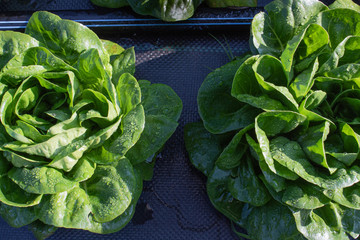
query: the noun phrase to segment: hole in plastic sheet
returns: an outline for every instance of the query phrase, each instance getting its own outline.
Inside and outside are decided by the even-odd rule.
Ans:
[[[133,217],[132,221],[134,225],[140,225],[144,224],[148,221],[153,219],[153,210],[150,205],[150,204],[143,201],[139,201],[137,204],[135,213]]]

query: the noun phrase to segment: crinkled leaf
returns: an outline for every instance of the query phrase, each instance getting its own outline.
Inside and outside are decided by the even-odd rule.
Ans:
[[[223,133],[242,128],[250,124],[259,112],[260,111],[239,102],[233,97],[237,97],[232,92],[233,79],[237,70],[246,58],[246,57],[231,62],[215,70],[206,77],[199,90],[197,98],[199,113],[204,123],[205,128],[212,133],[217,134]],[[212,113],[217,112],[217,115]],[[247,86],[245,84],[240,86]]]
[[[254,129],[254,124],[244,128],[237,133],[232,139],[222,152],[216,161],[216,165],[223,169],[231,169],[238,166],[241,162],[243,156],[247,149],[247,145],[244,143],[245,139],[244,135],[250,130]]]
[[[207,182],[207,192],[210,199],[215,208],[221,212],[226,216],[233,221],[238,223],[241,225],[245,223],[248,213],[251,211],[252,207],[234,198],[228,189],[228,182],[231,174],[231,170],[223,170],[215,166],[213,170],[209,175]]]
[[[294,220],[288,208],[280,204],[275,201],[271,201],[264,206],[258,207],[253,209],[249,215],[246,222],[245,227],[249,235],[253,239],[269,239],[280,240],[284,239],[291,240],[297,240],[302,238],[297,231],[294,222]]]
[[[360,6],[356,4],[356,3],[351,0],[337,0],[329,6],[330,9],[341,8],[347,8],[352,9],[356,11],[360,12]]]
[[[178,125],[178,123],[163,116],[147,115],[145,118],[145,126],[143,131],[139,139],[133,147],[126,153],[126,157],[130,160],[132,164],[136,164],[144,161],[160,150],[165,143],[175,131]]]
[[[28,225],[28,227],[33,234],[36,238],[38,240],[44,240],[54,234],[57,229],[56,227],[49,225],[45,224],[38,220]]]
[[[337,203],[349,208],[354,209],[360,210],[360,193],[359,184],[355,184],[355,185],[344,188],[324,190],[324,194],[329,198]]]
[[[69,129],[73,128],[80,127],[80,123],[79,120],[78,115],[76,112],[67,118],[50,127],[47,132],[51,135],[56,135],[61,133]]]
[[[99,92],[90,89],[86,89],[82,94],[83,100],[87,102],[91,107],[91,109],[84,108],[79,110],[79,119],[80,125],[85,126],[87,121],[91,121],[96,123],[101,128],[106,128],[111,124],[115,122],[119,115],[117,109],[109,99],[103,94]]]
[[[242,202],[248,203],[254,206],[260,206],[264,205],[271,199],[270,195],[260,179],[256,175],[253,164],[251,158],[247,155],[242,157],[240,164],[235,171],[235,176],[232,175],[229,180],[228,187],[229,191],[233,197]]]
[[[325,73],[324,74],[325,77],[327,77],[331,79],[340,79],[344,81],[348,81],[355,80],[360,76],[360,64],[352,63],[348,64],[345,64],[336,68],[333,69]]]
[[[195,123],[190,123],[186,125],[184,131],[185,137],[185,143],[186,149],[189,154],[190,161],[195,167],[207,176],[208,176],[214,167],[215,162],[218,158],[223,150],[224,144],[226,137],[223,135],[217,135],[209,133],[204,127],[203,122],[197,122]]]
[[[128,208],[119,216],[113,220],[108,222],[102,223],[101,223],[91,220],[91,226],[89,229],[89,231],[97,233],[106,234],[116,232],[123,228],[131,219],[134,214],[136,204],[140,196],[142,189],[142,179],[137,169],[133,169],[136,177],[136,189],[133,195],[132,201]]]
[[[318,25],[312,24],[299,34],[294,36],[288,43],[285,48],[280,57],[281,61],[283,65],[289,81],[293,78],[294,70],[294,66],[305,59],[309,58],[312,60],[314,59],[313,55],[317,56],[320,51],[328,44],[328,39],[329,37],[325,29]]]
[[[95,221],[90,216],[90,220],[91,224],[88,230],[95,233],[103,234],[107,234],[116,232],[120,230],[126,226],[130,221],[135,213],[136,201],[135,201],[130,204],[130,206],[125,210],[126,211],[116,218],[114,220],[102,223]]]
[[[136,176],[130,163],[126,158],[122,158],[116,165],[103,165],[97,167],[93,176],[86,181],[80,184],[80,187],[76,187],[68,191],[58,193],[46,196],[42,202],[41,206],[36,210],[40,220],[47,224],[59,227],[76,228],[80,228],[90,230],[96,230],[96,226],[104,222],[112,221],[123,214],[130,214],[126,211],[131,204],[132,200],[137,198],[139,189],[138,189]]]
[[[97,148],[93,149],[89,152],[87,152],[87,156],[91,161],[102,164],[107,164],[118,160],[126,154],[130,148],[134,146],[139,139],[144,129],[145,121],[145,116],[144,111],[142,105],[138,105],[138,106],[132,109],[122,120],[121,125],[122,130],[119,135],[115,134],[109,139],[105,141],[103,145]]]
[[[273,156],[270,149],[270,142],[267,136],[274,136],[280,133],[286,133],[294,129],[305,120],[304,116],[294,112],[285,112],[268,112],[260,114],[256,119],[255,124],[255,130],[260,149],[264,158],[266,163],[271,171],[284,178],[292,180],[297,180],[298,176],[280,164],[276,161],[274,161]]]
[[[31,76],[44,74],[45,72],[52,71],[61,71],[74,70],[74,68],[69,65],[59,58],[55,56],[47,49],[43,47],[33,47],[12,58],[4,67],[2,71],[3,71],[4,75],[3,79],[7,82],[12,85],[18,85],[24,79]]]
[[[126,226],[130,221],[134,215],[136,206],[136,202],[132,202],[128,208],[119,216],[113,220],[108,222],[100,223],[96,221],[92,220],[91,219],[91,224],[88,230],[95,233],[104,234],[108,234],[116,232],[120,230]]]
[[[314,209],[322,207],[330,202],[330,199],[323,195],[320,188],[311,184],[310,184],[304,182],[294,183],[288,183],[284,192],[282,196],[282,201],[289,206],[300,209]]]
[[[70,180],[74,182],[82,182],[90,178],[91,178],[95,171],[96,167],[96,163],[95,163],[91,161],[85,156],[81,158],[80,159],[72,169],[71,171],[66,174],[66,177]]]
[[[94,32],[83,25],[73,21],[68,20],[64,20],[54,14],[47,12],[41,11],[33,14],[29,20],[25,30],[25,33],[38,40],[39,42],[56,55],[65,60],[71,64],[75,63],[81,53],[89,49],[94,48],[98,50],[101,59],[105,65],[109,63],[108,54],[101,41]]]
[[[324,101],[327,96],[327,93],[323,91],[320,90],[309,93],[306,97],[301,103],[299,107],[299,113],[307,117],[306,121],[322,122],[325,121],[332,123],[331,122],[330,120],[325,118],[316,112],[310,111],[316,108]]]
[[[305,154],[301,147],[298,143],[285,138],[286,137],[280,137],[276,140],[272,140],[272,144],[278,148],[284,149],[281,151],[272,152],[277,156],[273,158],[279,163],[288,169],[295,173],[303,179],[322,188],[328,189],[332,189],[343,188],[351,186],[356,183],[360,181],[360,168],[357,166],[352,166],[350,169],[340,168],[337,171],[331,175],[324,173],[317,168],[313,166],[309,160],[307,159]]]
[[[76,139],[83,137],[87,129],[82,127],[78,128],[72,128],[54,136],[45,141],[41,143],[31,144],[31,145],[18,142],[14,142],[3,145],[5,149],[9,149],[13,151],[25,153],[27,154],[40,156],[48,158],[53,158],[59,154],[62,150]]]
[[[33,141],[29,138],[24,136],[18,129],[14,129],[11,125],[11,121],[13,110],[14,112],[15,106],[14,101],[15,91],[9,90],[4,95],[1,102],[0,111],[0,116],[1,122],[5,129],[8,135],[23,143],[33,143]]]
[[[118,83],[119,79],[123,73],[128,73],[133,75],[135,72],[135,57],[136,59],[134,48],[129,48],[118,54],[113,56],[111,56],[111,64],[113,68],[112,77],[112,81],[116,86]]]
[[[44,158],[33,156],[25,156],[24,154],[20,154],[10,151],[4,151],[4,156],[8,161],[12,163],[13,166],[18,167],[27,167],[31,168],[32,167],[36,167],[47,164],[48,163]]]
[[[124,158],[119,160],[115,166],[98,165],[93,176],[82,185],[89,197],[89,200],[92,207],[92,213],[95,221],[100,222],[107,222],[113,220],[125,211],[131,203],[136,186],[136,178],[135,178],[132,166],[126,158]]]
[[[290,111],[275,111],[271,112],[266,112],[259,115],[258,116],[255,121],[256,125],[255,124],[256,129],[261,130],[268,136],[275,136],[279,134],[286,133],[290,132],[296,128],[304,122],[306,118],[302,115],[298,113]]]
[[[349,36],[342,40],[338,45],[333,52],[328,60],[324,63],[323,64],[319,70],[319,73],[326,74],[327,71],[330,71],[337,67],[345,64],[349,64],[358,62],[358,58],[357,57],[360,53],[360,37],[358,36]]]
[[[342,142],[343,143],[339,143],[344,146],[343,152],[329,152],[327,153],[334,157],[339,161],[343,163],[347,166],[351,166],[358,157],[360,149],[360,145],[358,135],[349,125],[345,123],[340,123],[339,125],[339,129],[341,134]]]
[[[47,141],[50,137],[49,135],[45,135],[40,132],[36,127],[28,123],[21,120],[17,120],[19,121],[16,121],[17,127],[21,129],[21,131],[24,135],[25,136],[29,138],[35,142],[39,143],[43,141]]]
[[[114,42],[109,40],[101,39],[102,43],[104,47],[107,51],[110,56],[110,60],[114,57],[118,56],[117,55],[122,53],[122,52],[126,50],[118,44]],[[114,68],[113,70],[115,70]]]
[[[89,149],[96,148],[100,146],[114,134],[117,130],[121,122],[121,117],[116,122],[109,126],[100,130],[94,134],[85,139],[81,139],[77,141],[75,141],[68,145],[50,162],[48,166],[54,167],[59,169],[63,169],[66,171],[70,171],[81,157],[83,156],[84,152]]]
[[[88,218],[91,211],[91,206],[87,194],[82,188],[76,187],[70,190],[61,192],[54,194],[44,196],[43,200],[36,210],[36,214],[43,223],[57,227],[78,228],[86,229],[90,225],[89,218]]]
[[[39,46],[39,42],[35,39],[28,35],[23,33],[10,31],[1,31],[0,34],[0,46],[1,51],[0,56],[0,69],[1,69],[5,66],[7,62],[15,56],[19,55],[26,50],[32,47],[36,47]]]
[[[139,85],[135,78],[130,74],[126,73],[124,73],[118,80],[117,82],[116,89],[118,96],[120,104],[120,107],[123,114],[126,114],[138,105],[141,101],[141,90]],[[152,107],[156,108],[156,105]]]
[[[0,215],[9,225],[13,227],[18,228],[25,226],[37,220],[37,216],[36,216],[34,207],[15,207],[7,205],[3,203],[0,203]]]
[[[128,2],[134,11],[139,14],[146,15],[150,15],[161,19],[165,21],[175,21],[184,20],[189,18],[193,15],[195,10],[200,4],[204,0],[171,0],[167,1],[155,0],[128,0]]]
[[[17,184],[22,189],[29,193],[40,194],[53,194],[70,190],[78,185],[78,183],[71,181],[63,176],[62,172],[56,169],[48,167],[37,167],[32,169],[22,168],[15,168],[11,169],[8,173],[9,178]]]
[[[266,182],[269,186],[277,192],[284,190],[286,186],[285,178],[282,177],[278,175],[272,171],[271,170],[267,164],[260,148],[258,143],[256,143],[254,139],[247,134],[246,137],[247,143],[249,144],[251,151],[253,157],[259,162],[259,166],[261,170],[263,175],[263,179],[262,180]]]
[[[248,104],[254,107],[259,108],[265,110],[281,110],[286,109],[281,102],[275,99],[271,98],[263,93],[259,84],[256,77],[253,67],[254,63],[259,59],[259,56],[252,56],[245,60],[243,64],[237,70],[232,83],[231,95],[236,98],[240,101]],[[250,108],[246,105],[241,107],[242,111],[238,114],[244,114],[241,112],[248,112]],[[224,96],[219,96],[219,100],[215,99],[214,104],[222,103]],[[261,112],[259,111],[254,111],[254,117]],[[208,113],[208,115],[213,114],[214,109],[210,108],[211,112]],[[205,99],[209,96],[204,94],[203,98]],[[229,106],[233,106],[234,104],[228,101],[229,102]],[[250,123],[253,118],[248,120],[250,125]],[[212,95],[212,92],[207,93]],[[227,119],[225,116],[222,118]],[[235,104],[240,104],[238,103],[235,102]],[[200,96],[200,89],[199,94]]]
[[[360,233],[360,227],[358,223],[360,219],[360,211],[355,209],[347,208],[343,206],[339,205],[337,205],[337,209],[341,217],[342,226],[346,232],[350,235],[355,239],[359,237]]]
[[[332,207],[327,205],[317,211],[315,210],[310,210],[294,209],[292,210],[295,220],[297,228],[307,239],[314,240],[320,239],[339,240],[347,240],[349,239],[343,229],[339,225],[339,221],[341,224],[339,213]]]
[[[294,81],[290,84],[289,89],[298,103],[307,95],[313,86],[315,81],[314,77],[318,68],[318,62],[319,61],[315,60],[311,67],[301,73],[295,77]]]
[[[19,207],[29,207],[34,206],[40,203],[42,196],[43,195],[34,194],[27,192],[22,189],[9,178],[7,176],[4,176],[0,177],[0,200],[1,202],[10,206]]]
[[[307,129],[305,133],[300,136],[297,141],[301,146],[308,159],[319,165],[329,169],[330,173],[332,173],[336,170],[332,169],[329,165],[326,158],[325,147],[325,141],[330,132],[330,123],[326,121],[311,127]]]
[[[111,71],[106,63],[108,62],[102,62],[104,61],[101,57],[101,53],[98,49],[92,48],[81,53],[78,58],[74,66],[78,70],[80,78],[80,82],[83,84],[84,88],[88,88],[92,89],[97,90],[101,89],[104,82],[111,78]]]
[[[32,47],[22,52],[18,55],[14,56],[5,66],[3,71],[11,70],[9,69],[25,66],[37,65],[45,67],[47,71],[51,71],[58,70],[58,71],[65,70],[73,70],[75,69],[61,59],[57,57],[53,54],[47,48],[43,47]]]
[[[285,48],[288,41],[298,32],[300,27],[308,22],[313,17],[328,8],[322,3],[318,1],[295,0],[288,0],[284,1],[280,0],[276,0],[265,6],[265,9],[268,14],[262,12],[257,14],[252,22],[251,30],[253,46],[257,51],[257,53],[264,54],[271,54],[275,56],[279,56]]]
[[[265,91],[269,90],[264,83],[266,82],[269,83],[273,84],[276,86],[283,86],[283,87],[288,85],[288,80],[285,73],[284,68],[281,62],[276,58],[270,55],[261,55],[252,66],[255,74],[255,78],[256,78],[259,84],[260,88]]]
[[[118,155],[123,156],[128,152],[128,150],[132,148],[140,138],[143,131],[145,127],[145,115],[144,110],[142,105],[138,105],[125,115],[122,121],[121,126],[122,131],[120,135],[114,139],[110,139],[111,141],[108,150],[113,153]]]
[[[287,87],[287,78],[285,73],[281,62],[276,58],[272,56],[268,55],[264,55],[259,58],[252,66],[255,76],[264,95],[267,95],[271,98],[280,101],[284,105],[290,110],[297,110],[298,106],[297,102],[292,95]],[[272,110],[277,110],[275,109],[269,109]]]
[[[139,81],[141,92],[142,99],[141,102],[144,108],[146,115],[152,115],[163,116],[169,119],[175,121],[179,120],[182,109],[182,101],[177,95],[174,90],[173,90],[168,86],[164,84],[152,84],[150,85],[148,81],[141,80],[143,81]]]
[[[339,8],[337,9],[333,9],[328,11],[324,11],[318,14],[314,22],[320,25],[326,29],[329,35],[330,39],[330,45],[333,50],[347,37],[351,35],[358,36],[360,35],[360,30],[358,26],[358,22],[360,22],[360,12],[356,12],[355,10],[349,9]]]

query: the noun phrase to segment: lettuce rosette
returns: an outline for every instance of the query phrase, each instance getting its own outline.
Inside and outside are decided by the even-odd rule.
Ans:
[[[135,54],[133,48],[125,49],[115,43],[99,39],[95,33],[81,24],[61,18],[48,12],[36,12],[31,17],[24,33],[5,31],[0,32],[0,87],[1,91],[0,130],[0,216],[13,227],[20,227],[28,225],[39,239],[45,238],[59,228],[76,228],[102,234],[116,232],[125,226],[131,219],[142,190],[142,181],[151,179],[156,155],[174,132],[182,109],[182,102],[170,87],[162,84],[151,84],[148,80],[137,81],[133,75],[135,71]]]
[[[172,0],[168,1],[158,0],[91,0],[92,3],[96,5],[101,7],[114,8],[118,8],[126,6],[130,6],[134,12],[143,15],[147,15],[155,17],[167,22],[180,21],[185,20],[193,16],[193,15],[200,4],[205,3],[210,7],[214,8],[237,7],[257,7],[257,0]]]
[[[239,236],[251,239],[310,239],[314,240],[351,239],[360,237],[360,83],[360,6],[349,0],[338,0],[328,7],[317,0],[275,0],[265,7],[266,12],[261,12],[254,17],[251,28],[250,45],[252,52],[221,67],[208,75],[198,92],[198,106],[202,122],[187,124],[185,131],[185,140],[191,163],[207,176],[207,192],[213,205],[232,221],[235,230],[238,225],[248,233],[237,232]]]

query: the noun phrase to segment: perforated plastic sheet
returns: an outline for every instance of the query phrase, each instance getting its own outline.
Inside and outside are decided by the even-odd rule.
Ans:
[[[124,239],[129,240],[152,239],[205,239],[209,240],[236,239],[235,235],[231,232],[230,222],[213,208],[206,194],[205,177],[190,164],[185,150],[183,139],[183,128],[186,123],[199,120],[196,101],[197,91],[205,77],[210,71],[228,62],[228,57],[221,45],[207,32],[153,32],[151,33],[139,33],[128,35],[118,34],[104,35],[99,34],[103,38],[113,40],[126,47],[135,46],[137,59],[136,74],[136,79],[147,79],[154,83],[164,83],[170,85],[177,93],[183,101],[184,110],[180,119],[180,126],[168,142],[156,163],[153,180],[145,183],[143,191],[134,218],[124,229],[117,233],[106,235],[100,235],[78,230],[60,229],[49,239],[56,240],[81,240]],[[212,34],[226,45],[226,40],[234,55],[239,55],[248,50],[248,35],[245,30],[235,30],[231,32],[216,32]],[[34,238],[27,228],[14,229],[7,225],[4,221],[0,219],[0,239],[13,240],[33,240]]]
[[[45,10],[51,11],[54,10],[86,10],[93,9],[96,7],[88,0],[2,0],[0,6],[0,11],[14,11]]]
[[[69,10],[86,10],[101,9],[94,5],[88,0],[0,0],[0,12],[15,11],[38,11],[40,10],[55,11],[62,10],[60,11]],[[258,7],[263,7],[272,0],[258,0]],[[332,0],[324,0],[323,2],[327,3],[332,2]]]

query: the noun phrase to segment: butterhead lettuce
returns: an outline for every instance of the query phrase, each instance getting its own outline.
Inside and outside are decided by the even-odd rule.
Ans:
[[[95,33],[81,24],[61,18],[48,12],[36,12],[31,17],[24,33],[6,31],[0,32],[0,94],[1,98],[0,111],[0,214],[13,228],[28,225],[38,239],[43,239],[59,228],[74,228],[87,230],[96,233],[110,233],[120,230],[130,221],[141,193],[143,180],[151,178],[156,155],[175,130],[182,108],[181,100],[171,88],[162,84],[151,84],[148,80],[137,81],[133,75],[135,71],[135,54],[133,48],[124,49],[116,43],[99,39]]]
[[[302,239],[323,240],[359,238],[360,232],[359,218],[360,214],[360,140],[359,117],[360,91],[359,87],[360,65],[360,7],[350,0],[339,0],[328,6],[317,0],[275,0],[265,7],[266,12],[258,13],[252,21],[250,43],[251,53],[226,64],[208,75],[198,92],[198,106],[202,122],[187,124],[185,131],[185,140],[191,162],[208,177],[207,191],[212,204],[235,224],[247,230],[247,235],[239,234],[250,239]]]
[[[98,6],[110,8],[118,8],[126,6],[130,6],[134,12],[143,15],[147,15],[155,17],[160,19],[164,21],[172,22],[185,20],[192,17],[199,5],[205,2],[210,7],[218,8],[229,7],[257,7],[257,0],[190,0],[171,0],[167,1],[159,0],[91,0],[92,3]]]

